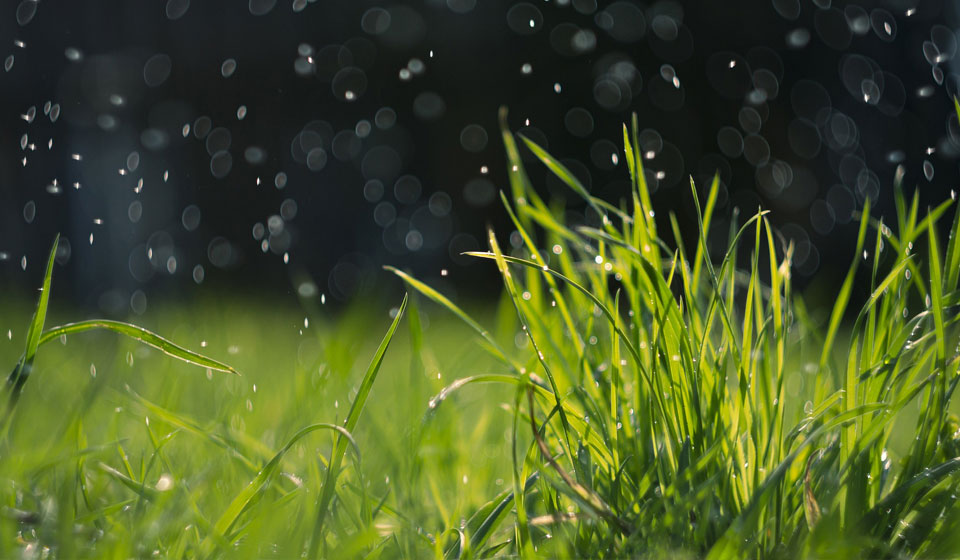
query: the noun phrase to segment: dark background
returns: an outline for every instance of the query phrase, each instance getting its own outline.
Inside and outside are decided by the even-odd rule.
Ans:
[[[857,211],[872,196],[876,215],[892,216],[892,182],[897,163],[905,165],[907,192],[919,189],[923,206],[938,204],[957,188],[960,129],[952,115],[951,97],[957,93],[957,15],[954,3],[905,1],[862,2],[798,1],[650,2],[433,0],[420,2],[322,1],[4,1],[0,53],[8,68],[0,77],[0,290],[35,288],[54,232],[64,235],[56,286],[60,298],[108,314],[143,313],[154,299],[235,292],[316,295],[332,303],[398,284],[379,269],[384,263],[405,267],[449,292],[474,297],[492,296],[498,283],[492,267],[460,257],[460,251],[479,248],[488,223],[506,240],[510,229],[495,192],[507,185],[496,114],[500,104],[510,108],[510,127],[544,144],[600,196],[615,203],[630,191],[621,153],[621,125],[636,111],[659,222],[675,211],[686,233],[693,229],[689,174],[702,185],[718,170],[722,180],[719,216],[770,208],[775,225],[797,242],[796,277],[801,286],[817,276],[834,279],[852,257]],[[531,160],[527,168],[540,192],[567,199],[573,220],[590,220],[575,197]],[[227,59],[237,62],[234,74],[224,77]]]

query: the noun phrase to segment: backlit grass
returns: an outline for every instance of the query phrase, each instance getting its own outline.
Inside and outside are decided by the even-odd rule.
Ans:
[[[301,310],[226,300],[148,313],[151,331],[116,322],[93,321],[46,329],[49,272],[23,346],[3,345],[0,356],[17,365],[9,379],[0,454],[0,556],[126,557],[490,557],[700,556],[714,558],[953,556],[959,548],[960,425],[949,411],[958,378],[959,214],[949,201],[925,211],[895,178],[896,220],[887,225],[862,208],[855,252],[830,310],[808,309],[792,287],[790,246],[762,211],[733,216],[722,258],[710,258],[706,236],[715,229],[718,184],[689,185],[698,225],[691,237],[672,215],[658,221],[636,146],[636,122],[624,129],[624,154],[632,191],[622,202],[597,200],[552,156],[528,139],[511,135],[502,116],[510,183],[501,200],[522,244],[506,251],[503,232],[489,232],[489,250],[472,254],[498,270],[503,281],[498,309],[475,314],[404,271],[390,268],[410,292],[389,314],[362,305],[332,320],[308,300]],[[518,150],[528,150],[582,199],[597,227],[571,227],[563,220],[563,207],[541,198],[525,172]],[[870,286],[865,301],[854,296],[857,284]]]

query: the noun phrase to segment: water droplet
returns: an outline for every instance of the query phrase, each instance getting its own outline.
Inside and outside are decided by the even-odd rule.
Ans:
[[[164,83],[168,78],[171,72],[172,66],[171,58],[167,55],[162,53],[158,53],[149,58],[146,62],[143,69],[143,78],[146,84],[150,87],[156,87]]]
[[[931,73],[933,78],[937,85],[942,85],[944,80],[944,72],[940,66],[933,66]]]
[[[525,2],[520,2],[513,5],[507,12],[506,16],[508,27],[514,32],[520,35],[529,35],[537,32],[543,23],[543,16],[539,9],[531,3]]]
[[[248,8],[251,14],[255,16],[263,16],[270,12],[276,4],[276,0],[249,0]]]
[[[238,65],[235,59],[230,58],[225,60],[221,65],[221,75],[225,78],[229,78],[234,74],[237,69]]]
[[[881,94],[879,86],[871,79],[866,79],[861,82],[861,91],[863,95],[863,101],[874,106],[879,102]]]
[[[22,0],[18,6],[16,12],[16,18],[17,22],[20,26],[24,26],[30,23],[36,14],[39,1],[37,0]]]
[[[870,15],[871,25],[876,35],[882,40],[886,42],[892,42],[896,36],[897,28],[895,18],[887,11],[883,9],[874,9]]]

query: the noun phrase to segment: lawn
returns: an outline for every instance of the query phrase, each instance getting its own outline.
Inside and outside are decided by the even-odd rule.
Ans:
[[[27,301],[4,301],[4,313],[24,326],[0,346],[0,358],[13,369],[0,449],[0,557],[345,557],[676,557],[740,558],[953,556],[960,547],[960,510],[954,503],[960,480],[960,427],[951,411],[960,360],[957,351],[960,257],[955,201],[921,210],[915,195],[895,180],[896,221],[885,225],[864,206],[849,270],[837,282],[831,308],[808,307],[790,279],[792,246],[777,233],[766,212],[735,214],[719,259],[707,250],[719,184],[689,185],[698,222],[691,238],[672,216],[655,216],[632,123],[624,127],[624,153],[633,188],[625,201],[596,200],[554,157],[524,137],[503,133],[511,180],[501,198],[520,238],[519,248],[505,243],[508,232],[490,232],[488,250],[473,255],[499,270],[503,281],[485,302],[453,302],[404,271],[388,269],[409,294],[389,310],[359,303],[331,316],[315,299],[288,305],[228,298],[152,308],[139,331],[125,324],[88,323],[41,338],[40,332],[77,319],[65,309],[46,310],[45,290],[31,331]],[[596,227],[569,227],[559,206],[540,197],[526,174],[519,150],[530,150],[596,217]],[[859,298],[854,286],[868,286],[869,297]]]

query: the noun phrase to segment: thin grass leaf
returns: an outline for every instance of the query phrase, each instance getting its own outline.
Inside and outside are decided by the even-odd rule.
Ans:
[[[48,308],[52,276],[57,251],[59,244],[59,232],[55,238],[49,253],[40,294],[35,311],[28,328],[24,352],[15,368],[8,378],[7,383],[11,390],[7,411],[7,418],[15,405],[32,370],[34,360],[39,346]]]
[[[144,328],[124,322],[102,319],[96,319],[72,323],[52,328],[44,333],[38,343],[44,344],[65,335],[74,334],[97,329],[104,329],[130,338],[158,350],[170,356],[194,365],[218,371],[239,375],[238,371],[229,365],[184,348]]]
[[[858,255],[853,260],[839,291],[830,317],[827,331],[819,362],[819,368],[822,372],[830,360],[832,348],[850,297],[856,272],[859,267],[859,256],[863,248],[866,237],[867,226],[869,222],[870,199],[868,197],[865,201],[854,254]]]
[[[345,429],[349,432],[354,430],[366,403],[367,398],[383,362],[384,356],[402,318],[408,302],[408,297],[406,293],[392,323],[387,331],[363,377],[344,424]],[[315,524],[310,544],[309,558],[316,558],[320,548],[326,514],[335,490],[334,486],[347,445],[348,439],[341,435],[331,453],[319,502]]]
[[[383,268],[399,277],[409,286],[428,298],[451,312],[481,336],[501,361],[510,365],[519,372],[520,366],[512,361],[488,330],[484,328],[448,298],[433,288],[412,276],[392,266],[384,266]]]
[[[524,143],[542,163],[564,183],[580,196],[601,216],[606,216],[606,212],[602,210],[596,198],[592,197],[576,176],[568,169],[545,150],[537,144],[522,134],[520,136]]]

